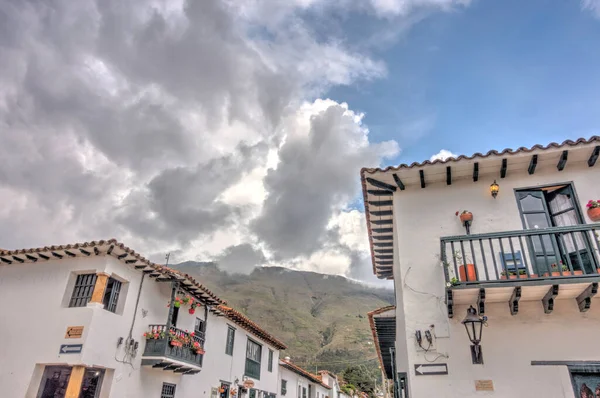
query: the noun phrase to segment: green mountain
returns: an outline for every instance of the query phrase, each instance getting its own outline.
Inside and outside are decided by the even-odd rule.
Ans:
[[[354,364],[364,364],[371,369],[377,369],[378,362],[366,313],[394,302],[394,290],[375,288],[357,283],[340,276],[325,275],[313,272],[295,271],[278,267],[256,268],[250,275],[230,274],[220,270],[214,263],[187,262],[171,266],[195,277],[220,297],[289,346],[282,356],[290,356],[293,362],[311,371],[323,369],[339,372]]]

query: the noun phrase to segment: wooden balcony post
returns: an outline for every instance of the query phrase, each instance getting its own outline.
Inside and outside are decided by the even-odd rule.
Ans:
[[[102,304],[105,290],[110,275],[103,272],[98,272],[93,293],[91,298],[90,303],[95,303]]]
[[[82,383],[85,374],[85,370],[86,370],[85,366],[73,366],[69,379],[65,395],[65,398],[78,398],[80,395]]]

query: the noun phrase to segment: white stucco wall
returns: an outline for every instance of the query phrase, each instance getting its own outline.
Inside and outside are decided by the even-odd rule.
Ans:
[[[279,387],[278,394],[281,390],[281,379],[287,380],[287,392],[284,398],[302,398],[301,393],[299,396],[299,388],[306,388],[307,392],[307,398],[310,398],[309,393],[309,385],[310,387],[310,395],[314,398],[323,398],[328,397],[332,398],[331,389],[325,387],[312,381],[307,378],[280,365],[279,368]]]
[[[141,367],[145,341],[142,336],[150,324],[165,324],[168,316],[167,304],[171,293],[171,283],[159,283],[145,276],[132,335],[140,343],[137,354],[130,364],[121,363],[125,351],[116,345],[119,338],[127,339],[131,326],[142,273],[112,257],[102,256],[90,256],[21,264],[0,265],[0,312],[4,327],[0,328],[0,340],[6,343],[0,346],[0,389],[6,397],[35,397],[41,380],[43,367],[35,364],[82,365],[106,369],[101,397],[137,398],[159,396],[163,382],[177,384],[177,397],[210,396],[210,387],[218,387],[220,380],[233,382],[236,376],[242,380],[245,363],[247,333],[240,327],[232,323],[237,328],[233,358],[225,354],[225,343],[228,320],[209,313],[203,369],[199,374],[183,376],[170,371]],[[95,307],[68,308],[68,299],[72,293],[73,273],[89,273],[105,272],[125,282],[119,301],[121,309],[114,313]],[[269,346],[256,337],[255,341],[263,344],[261,380],[255,380],[257,389],[277,393],[279,352],[274,349],[273,372],[267,372]],[[188,314],[187,308],[181,308],[177,324],[178,328],[193,331],[196,317],[204,319],[204,307],[199,307],[194,315]],[[83,344],[82,354],[59,355],[60,344]],[[82,339],[64,339],[67,326],[84,326]]]
[[[279,351],[257,337],[247,332],[238,325],[223,317],[211,316],[207,328],[207,335],[205,345],[206,352],[203,365],[203,369],[200,375],[206,382],[201,391],[197,391],[195,397],[210,397],[210,388],[206,389],[204,386],[217,387],[221,381],[233,384],[236,378],[242,385],[245,368],[246,348],[248,337],[262,345],[260,380],[252,379],[255,384],[255,389],[279,395],[278,384],[278,373]],[[234,326],[235,330],[234,348],[232,356],[225,354],[228,325]],[[268,371],[268,349],[274,350],[272,372]]]
[[[285,396],[282,397],[286,398],[302,398],[302,395],[299,395],[299,388],[307,388],[307,395],[308,393],[308,385],[309,383],[307,379],[288,369],[280,365],[279,368],[279,388],[278,392],[281,393],[281,379],[287,380],[287,391]]]
[[[526,166],[521,172],[511,171],[505,179],[482,175],[477,183],[470,178],[455,181],[449,186],[444,183],[430,184],[424,189],[412,187],[394,194],[395,253],[394,268],[398,320],[397,370],[408,372],[411,397],[439,396],[444,397],[484,396],[493,393],[475,392],[474,381],[479,379],[494,380],[495,396],[510,397],[542,396],[547,397],[573,397],[571,384],[566,367],[531,367],[531,360],[598,360],[600,356],[600,345],[596,344],[593,335],[600,325],[600,300],[594,298],[590,312],[580,314],[574,299],[561,300],[559,295],[553,314],[545,315],[540,301],[521,301],[518,315],[511,317],[507,303],[487,304],[486,311],[489,327],[485,328],[482,343],[485,365],[471,365],[468,339],[464,328],[460,323],[466,313],[466,306],[455,306],[455,318],[448,321],[444,301],[445,280],[439,257],[441,236],[465,235],[464,228],[455,215],[455,211],[466,209],[474,213],[471,234],[517,230],[523,229],[513,189],[556,183],[573,182],[581,209],[585,212],[585,204],[590,199],[600,197],[600,171],[581,164],[567,164],[565,171],[557,172],[555,164],[538,167],[534,175],[527,174]],[[427,354],[427,360],[417,348],[414,336],[415,331],[428,329],[431,325],[435,325],[439,350]],[[415,376],[414,365],[427,363],[437,357],[436,362],[447,363],[450,373],[446,376]],[[500,186],[500,193],[496,199],[491,198],[489,186],[495,178]],[[449,355],[449,358],[438,358],[439,352]]]

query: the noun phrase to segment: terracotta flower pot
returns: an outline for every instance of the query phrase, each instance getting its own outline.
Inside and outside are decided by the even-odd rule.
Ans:
[[[473,214],[470,212],[465,212],[467,213],[463,213],[459,216],[462,223],[469,222],[473,220]]]
[[[476,271],[475,268],[474,264],[466,264],[466,266],[462,264],[459,268],[459,271],[460,281],[477,281]]]
[[[529,275],[525,274],[520,274],[518,275],[509,275],[508,279],[527,279]],[[502,274],[500,279],[505,280],[507,279],[507,276]],[[537,275],[536,274],[532,274],[531,277],[537,277]]]
[[[587,212],[588,216],[592,221],[596,222],[600,222],[600,207],[595,207],[597,208],[588,208]]]
[[[174,301],[174,307],[179,308],[180,308],[181,304],[181,303],[176,301],[175,303]]]
[[[196,352],[196,354],[202,355],[206,352],[202,349],[197,349]]]
[[[191,314],[191,315],[195,314],[195,310],[194,308],[190,308],[189,310],[189,314]]]
[[[563,276],[579,275],[583,275],[583,271],[581,270],[576,270],[572,272],[567,270],[562,272]],[[555,277],[557,276],[561,276],[561,275],[560,271],[553,271],[552,273],[551,271],[551,276]],[[544,276],[548,276],[550,274],[546,273],[545,272]]]

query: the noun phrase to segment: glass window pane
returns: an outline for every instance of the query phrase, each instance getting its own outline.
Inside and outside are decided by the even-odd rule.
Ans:
[[[522,209],[524,212],[533,211],[544,211],[544,208],[543,201],[540,197],[536,197],[531,194],[528,194],[528,195],[521,199],[520,200],[521,205]]]
[[[525,223],[527,229],[537,229],[546,228],[550,227],[547,217],[545,213],[532,213],[530,214],[524,214]]]

